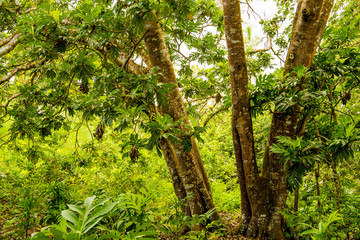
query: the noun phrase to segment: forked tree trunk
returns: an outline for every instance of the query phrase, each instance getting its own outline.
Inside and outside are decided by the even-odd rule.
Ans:
[[[229,62],[232,94],[232,117],[233,139],[242,199],[242,216],[239,231],[244,234],[259,239],[285,239],[282,230],[282,220],[281,212],[285,206],[288,193],[287,188],[287,179],[278,154],[270,152],[269,147],[276,142],[278,136],[285,136],[294,137],[299,116],[300,106],[296,105],[291,113],[274,113],[264,156],[262,175],[259,175],[254,151],[254,143],[250,110],[247,68],[243,41],[239,0],[223,0],[224,20]],[[299,0],[294,21],[291,40],[284,69],[286,74],[291,72],[294,67],[302,65],[306,67],[310,66],[324,29],[333,4],[333,0]]]
[[[174,86],[171,92],[166,94],[167,106],[163,106],[161,110],[162,113],[170,115],[175,121],[182,119],[180,129],[186,132],[188,131],[186,127],[191,125],[187,117],[184,104],[178,86],[173,66],[164,39],[162,31],[155,15],[155,13],[153,19],[146,22],[145,27],[147,33],[144,39],[146,48],[148,52],[152,66],[158,67],[161,74],[158,78],[159,82],[168,83],[172,83]],[[214,206],[211,194],[209,181],[206,174],[195,140],[191,138],[192,148],[190,152],[186,152],[181,144],[173,144],[174,151],[178,160],[179,170],[184,183],[186,194],[189,197],[187,201],[190,209],[191,215],[198,215],[203,214],[214,208]],[[212,217],[212,219],[218,219],[219,217],[216,212]]]

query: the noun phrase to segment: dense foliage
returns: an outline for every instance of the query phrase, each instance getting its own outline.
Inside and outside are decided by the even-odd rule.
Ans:
[[[240,212],[240,199],[230,122],[231,97],[222,12],[214,1],[102,1],[22,1],[2,0],[0,6],[0,145],[0,239],[111,239],[213,239],[231,235]],[[303,110],[300,115],[296,138],[280,137],[270,150],[280,155],[288,176],[289,197],[283,214],[285,235],[290,239],[360,239],[360,167],[358,151],[360,146],[359,88],[360,82],[360,5],[357,0],[336,2],[311,68],[296,67],[291,75],[283,76],[282,65],[276,64],[276,59],[282,59],[290,39],[291,23],[295,5],[294,1],[277,1],[278,11],[272,19],[260,19],[263,30],[271,46],[265,49],[256,50],[258,43],[251,36],[251,23],[246,34],[251,108],[254,119],[254,134],[257,157],[261,166],[272,113],[291,111],[294,104],[300,104]],[[164,137],[172,143],[181,145],[190,152],[192,135],[198,140],[200,150],[210,181],[213,199],[223,221],[208,221],[214,210],[199,216],[188,216],[181,210],[186,201],[177,201],[159,141]],[[178,81],[192,127],[184,131],[179,128],[181,120],[175,121],[167,114],[161,115],[157,109],[167,105],[166,96],[174,86],[170,83],[159,83],[157,68],[151,68],[143,41],[145,34],[145,24],[153,18],[153,11],[157,13],[176,72]],[[201,232],[191,231],[191,227],[199,224],[207,225]],[[295,86],[304,83],[300,89]]]

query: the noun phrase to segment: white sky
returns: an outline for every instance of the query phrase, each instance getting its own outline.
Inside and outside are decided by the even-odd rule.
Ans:
[[[241,4],[241,11],[243,23],[243,28],[245,31],[248,26],[251,26],[252,36],[260,38],[264,37],[264,33],[263,32],[260,23],[259,25],[260,18],[256,15],[257,13],[262,19],[267,20],[271,19],[275,15],[277,11],[277,7],[275,2],[272,0],[266,0],[268,1],[260,0],[255,0],[250,2],[249,3],[252,8],[256,13],[256,14],[255,15],[253,11],[247,7],[247,4]]]
[[[259,16],[264,20],[268,20],[274,17],[277,12],[277,8],[276,3],[272,0],[255,0],[249,1],[249,5],[253,8],[251,10],[246,3],[241,4],[241,12],[243,23],[243,27],[244,37],[246,37],[246,31],[247,27],[251,27],[251,38],[253,41],[251,42],[253,49],[263,49],[269,47],[270,43],[267,38],[262,29],[262,27],[259,23],[260,19]],[[279,59],[276,58],[272,61],[274,65],[275,63],[275,67],[280,67],[281,63]],[[253,43],[259,43],[254,46]],[[276,51],[277,47],[273,46]],[[255,15],[254,10],[256,13]]]

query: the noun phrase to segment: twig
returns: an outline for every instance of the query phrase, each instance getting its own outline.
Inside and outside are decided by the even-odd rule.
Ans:
[[[19,93],[18,94],[14,94],[16,95],[10,97],[6,103],[5,105],[0,105],[0,108],[4,108],[5,110],[5,114],[4,112],[3,116],[0,117],[1,118],[5,117],[7,114],[8,105],[9,105],[12,100],[20,96],[21,95],[23,94]]]
[[[69,95],[71,85],[74,79],[75,75],[74,73],[73,75],[69,82],[67,87],[67,91],[63,99],[64,103],[58,112],[54,113],[51,117],[53,117],[58,114],[62,111],[65,105],[65,101],[66,101]],[[51,105],[53,105],[53,106],[60,102],[62,100],[61,97],[58,101]]]
[[[266,48],[262,49],[258,49],[252,50],[246,53],[248,54],[252,54],[260,52],[265,52],[271,50],[273,48],[272,43],[272,39],[270,36],[270,46]]]
[[[217,114],[223,111],[225,111],[229,109],[229,107],[223,107],[218,109],[214,112],[212,113],[208,116],[208,117],[204,122],[203,127],[207,127],[206,126],[211,119]]]
[[[280,57],[278,53],[277,54],[273,48],[272,46],[271,49],[274,55],[284,64],[285,64],[285,61]]]
[[[75,139],[75,148],[77,152],[78,147],[80,147],[80,145],[78,139],[78,134],[81,127],[85,119],[84,117],[83,117],[77,128],[75,132],[76,132]]]
[[[355,121],[353,117],[352,118],[351,114],[346,113],[337,109],[334,110],[338,112],[339,112],[348,116],[351,118],[353,123],[355,123]]]
[[[142,35],[139,40],[135,43],[131,52],[128,56],[125,62],[123,63],[122,68],[124,68],[125,70],[126,66],[133,55],[138,45],[139,45],[146,35],[148,33],[149,29],[147,29]]]
[[[250,8],[252,12],[256,15],[263,21],[263,19],[251,6],[248,0],[246,0],[246,5],[247,3],[249,10]],[[250,18],[250,14],[248,12],[248,14]]]
[[[191,60],[182,53],[182,52],[175,48],[171,48],[171,50],[173,50],[177,52],[178,53],[189,62],[191,62]]]
[[[89,124],[87,120],[86,121],[86,125],[90,134],[92,141],[92,145],[94,145],[94,141],[93,134],[89,126]]]
[[[312,119],[316,132],[316,133],[319,139],[320,143],[322,143],[322,142],[321,138],[325,139],[326,141],[330,141],[330,139],[329,139],[324,136],[320,135],[320,133],[314,118]]]

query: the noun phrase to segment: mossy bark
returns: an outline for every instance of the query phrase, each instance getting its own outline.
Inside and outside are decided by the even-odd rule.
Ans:
[[[160,142],[161,149],[164,156],[165,161],[167,165],[172,182],[175,194],[180,201],[186,198],[186,194],[185,185],[179,169],[179,163],[173,147],[169,140],[162,138]],[[128,64],[125,70],[130,73],[135,74],[141,75],[146,73],[149,69],[142,67],[132,60],[129,60]],[[123,67],[126,55],[120,48],[119,51],[120,53],[118,57],[114,59],[114,63],[119,67]],[[144,58],[148,67],[151,67],[151,63],[149,57],[143,50],[141,53],[142,58]],[[188,205],[181,205],[182,209],[187,216],[191,216],[191,212]],[[148,113],[149,117],[153,114],[159,112],[156,108],[152,109],[149,109]],[[121,47],[117,44],[116,44],[115,40],[110,41],[117,47]],[[105,51],[103,54],[107,54]]]
[[[145,44],[152,66],[158,67],[161,74],[158,79],[160,82],[167,83],[172,83],[174,86],[171,92],[166,95],[167,105],[161,107],[161,113],[170,115],[175,122],[180,119],[182,120],[179,128],[185,132],[187,132],[190,125],[185,109],[182,97],[179,90],[173,66],[164,38],[161,28],[154,13],[153,19],[146,22],[145,27],[147,33],[144,39],[145,40]],[[214,208],[209,182],[194,138],[191,139],[192,148],[190,152],[185,151],[183,146],[180,144],[173,144],[174,151],[178,160],[179,170],[185,186],[186,196],[190,196],[187,201],[190,209],[191,215],[198,215],[203,214]],[[219,217],[216,212],[212,217],[212,219],[218,219]]]

